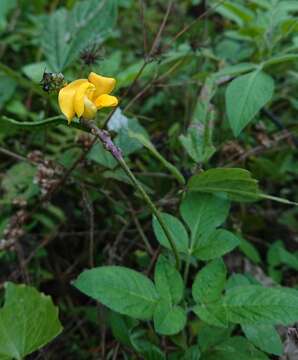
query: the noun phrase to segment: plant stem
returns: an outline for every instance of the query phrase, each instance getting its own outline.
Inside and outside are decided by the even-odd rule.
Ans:
[[[163,230],[169,242],[175,257],[177,269],[181,268],[180,267],[180,262],[178,252],[174,241],[171,234],[160,213],[146,192],[142,186],[131,171],[125,161],[123,157],[122,159],[118,160],[119,163],[125,172],[131,180],[136,188],[138,190],[156,218]]]
[[[143,199],[149,207],[159,223],[165,234],[168,240],[174,254],[176,262],[177,269],[181,268],[180,267],[180,262],[177,248],[173,239],[172,235],[169,230],[160,213],[144,189],[130,169],[127,164],[122,155],[121,151],[113,142],[108,132],[104,130],[99,129],[93,121],[88,120],[80,119],[81,124],[86,128],[90,130],[102,143],[105,149],[110,152],[117,161],[122,168],[130,179],[135,188],[139,191]]]

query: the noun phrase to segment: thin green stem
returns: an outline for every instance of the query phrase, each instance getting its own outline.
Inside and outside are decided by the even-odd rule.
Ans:
[[[143,199],[149,207],[159,223],[165,234],[168,240],[174,254],[176,262],[177,269],[181,268],[180,267],[180,262],[179,258],[178,251],[173,238],[167,226],[160,213],[144,189],[130,169],[127,164],[122,155],[121,149],[118,148],[113,142],[108,132],[104,130],[99,129],[96,125],[94,121],[86,120],[81,118],[80,122],[82,126],[91,131],[102,143],[105,149],[110,152],[117,161],[122,168],[130,179],[135,188],[139,191]]]
[[[134,185],[136,188],[138,190],[156,218],[163,230],[169,242],[175,257],[177,269],[181,268],[180,267],[180,262],[177,248],[174,241],[172,236],[169,230],[160,213],[142,186],[138,181],[128,166],[123,158],[122,158],[118,160],[118,161],[120,165],[131,180]]]

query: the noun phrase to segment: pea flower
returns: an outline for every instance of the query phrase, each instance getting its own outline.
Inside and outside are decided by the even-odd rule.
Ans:
[[[114,96],[109,95],[115,87],[116,81],[115,79],[101,76],[91,71],[87,79],[78,79],[68,84],[59,91],[58,100],[60,109],[67,119],[69,124],[70,124],[76,114],[77,117],[82,117],[85,119],[92,119],[95,117],[97,110],[106,107],[115,107],[118,103],[118,99]]]

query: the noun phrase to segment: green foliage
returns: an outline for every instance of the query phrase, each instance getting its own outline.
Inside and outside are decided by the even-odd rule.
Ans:
[[[16,285],[12,283],[6,283],[5,303],[0,312],[0,357],[4,359],[20,359],[42,347],[55,338],[62,330],[58,317],[58,310],[53,304],[50,298],[40,293],[34,288],[22,285]]]
[[[190,191],[195,191],[214,194],[225,193],[231,200],[238,201],[254,201],[258,199],[259,189],[256,180],[252,178],[250,173],[244,169],[230,168],[218,168],[208,170],[200,174],[193,176],[189,181],[188,186]]]
[[[191,232],[191,236],[195,238],[208,233],[213,230],[219,226],[224,222],[227,217],[229,212],[230,204],[229,200],[212,195],[208,194],[194,193],[188,193],[181,203],[180,210],[181,215],[183,219],[187,224]]]
[[[138,319],[151,319],[158,299],[158,295],[154,285],[147,277],[133,270],[118,266],[105,266],[107,267],[96,268],[84,271],[74,283],[74,286],[89,296],[100,301],[113,310],[125,315]]]
[[[169,214],[163,213],[161,215],[166,225],[171,233],[177,248],[179,252],[188,253],[188,237],[187,232],[181,221]],[[155,235],[160,244],[167,248],[171,249],[170,244],[163,230],[155,217],[153,219],[153,227]]]
[[[196,276],[192,288],[192,293],[194,300],[198,303],[207,303],[214,302],[220,299],[223,290],[225,286],[226,280],[226,269],[224,263],[221,259],[216,259],[209,263],[202,269],[199,272]]]
[[[274,83],[272,78],[260,70],[257,70],[253,72],[239,77],[232,81],[227,88],[226,95],[226,101],[227,113],[231,127],[235,136],[238,136],[243,129],[255,116],[259,111],[273,96]]]
[[[1,0],[0,5],[0,194],[0,271],[0,294],[0,356],[3,360],[41,357],[65,359],[226,360],[263,360],[290,356],[288,342],[280,333],[298,321],[297,271],[298,267],[297,237],[298,173],[297,148],[298,6],[296,1],[280,0],[183,0],[179,1],[87,0],[52,1],[48,0]],[[41,80],[45,72],[61,72],[67,83],[77,79],[87,79],[90,72],[117,79],[113,94],[119,98],[119,106],[113,109],[100,109],[91,123],[75,118],[69,126],[59,108],[58,91],[49,91]],[[86,107],[93,94],[87,93],[83,99],[77,94],[68,99],[73,105]],[[8,281],[29,283],[49,296],[26,285],[4,284]],[[58,308],[66,330],[62,334],[58,314]],[[92,141],[98,130],[102,141]]]
[[[156,288],[161,298],[168,300],[170,303],[175,304],[179,303],[182,299],[184,290],[184,285],[183,280],[179,272],[175,268],[164,256],[160,256],[155,267],[154,279]]]
[[[280,338],[277,332],[273,326],[269,325],[242,325],[242,329],[245,335],[255,346],[263,351],[277,355],[282,355],[283,350],[283,346]]]
[[[117,14],[117,6],[115,0],[109,1],[86,0],[86,1],[78,2],[70,12],[62,8],[47,16],[44,22],[44,27],[42,35],[42,48],[47,60],[50,69],[57,72],[62,71],[76,60],[82,50],[95,41],[102,42],[108,34],[115,22]]]
[[[252,359],[257,360],[268,360],[268,357],[263,353],[258,350],[243,337],[237,337],[235,336],[214,347],[214,348],[202,358],[205,360],[215,360],[219,359],[224,360],[229,360],[235,358],[242,360],[248,360]]]
[[[200,238],[197,241],[193,251],[194,255],[200,259],[205,261],[217,258],[233,250],[237,246],[239,245],[239,240],[237,236],[230,232],[226,230],[222,229],[217,229],[219,230],[215,230],[209,234],[205,234]]]

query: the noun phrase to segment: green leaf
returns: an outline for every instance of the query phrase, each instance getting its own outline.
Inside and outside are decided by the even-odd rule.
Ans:
[[[101,142],[96,142],[88,153],[87,155],[87,159],[91,160],[100,165],[108,168],[111,169],[115,168],[117,164],[117,162],[113,156],[107,151],[104,148]]]
[[[194,312],[201,320],[210,325],[218,327],[226,328],[228,327],[228,323],[226,311],[221,301],[219,301],[215,303],[207,304],[197,305],[192,309]]]
[[[172,236],[178,251],[184,253],[188,253],[188,236],[184,226],[183,225],[180,220],[175,217],[171,215],[166,213],[162,213],[161,215],[169,230]],[[155,217],[153,217],[153,227],[155,235],[160,244],[169,249],[171,249],[170,244],[164,232],[159,223]]]
[[[52,70],[58,72],[64,69],[76,60],[82,50],[94,42],[101,42],[106,38],[108,33],[112,28],[116,20],[117,14],[117,3],[113,0],[106,1],[102,0],[78,1],[70,12],[62,8],[47,16],[44,22],[44,28],[42,36],[42,49]]]
[[[283,345],[279,335],[274,327],[270,325],[242,325],[242,329],[245,335],[248,339],[251,342],[258,348],[268,353],[276,355],[282,355],[283,351]]]
[[[204,352],[209,348],[211,348],[221,343],[226,340],[230,337],[234,327],[225,328],[221,328],[213,326],[211,326],[203,322],[199,330],[198,337],[198,342],[201,350]]]
[[[216,346],[212,349],[204,356],[204,360],[247,360],[268,360],[268,358],[265,354],[258,350],[243,337],[237,336],[238,337],[233,337]]]
[[[167,300],[161,299],[158,303],[155,309],[154,314],[154,325],[155,329],[159,334],[164,335],[172,335],[176,334],[182,330],[185,326],[186,322],[186,312],[182,307],[178,306],[172,306]]]
[[[62,330],[58,317],[58,310],[53,304],[51,298],[39,292],[35,289],[31,287],[23,285],[16,285],[12,283],[6,283],[5,303],[0,312],[0,356],[16,359],[22,359],[27,355],[41,348],[55,338]]]
[[[212,136],[210,127],[210,123],[206,124],[194,124],[189,127],[187,131],[186,135],[180,135],[179,139],[181,143],[189,155],[195,162],[200,163],[206,163],[214,153],[216,149],[215,148],[212,143]]]
[[[238,64],[232,65],[225,67],[214,74],[215,77],[218,78],[228,76],[234,76],[251,71],[257,68],[258,65],[257,64],[249,63],[240,63]]]
[[[256,324],[271,325],[281,324],[286,325],[294,322],[298,320],[298,297],[296,294],[288,292],[286,288],[267,288],[256,285],[248,285],[246,286],[238,286],[228,290],[223,300],[223,306],[226,310],[227,318],[230,322],[239,323],[246,325],[252,325]]]
[[[12,10],[16,7],[17,3],[17,1],[15,0],[1,0],[0,3],[0,32],[2,32],[5,28],[7,23],[6,18]]]
[[[0,110],[6,102],[12,97],[15,91],[17,83],[10,77],[2,74],[1,72],[0,75]]]
[[[156,265],[155,270],[154,279],[156,288],[161,298],[166,299],[172,304],[176,304],[180,302],[183,296],[184,289],[184,285],[183,280],[180,274],[176,269],[164,256],[160,255]]]
[[[127,119],[127,125],[122,127],[117,131],[118,133],[117,137],[115,139],[115,144],[120,147],[120,148],[125,156],[127,156],[135,152],[143,147],[143,144],[142,144],[137,140],[133,138],[129,135],[130,131],[134,131],[136,133],[140,134],[145,137],[148,136],[147,131],[139,124],[138,120],[137,120],[133,118],[129,118],[131,119]],[[118,111],[116,110],[115,114]]]
[[[138,324],[138,321],[129,317],[121,315],[119,313],[111,311],[108,318],[108,322],[111,328],[113,335],[117,341],[118,340],[121,344],[123,344],[126,346],[131,346],[130,337],[130,333],[134,327]]]
[[[254,13],[246,7],[238,3],[237,3],[230,1],[226,1],[222,4],[219,4],[219,6],[216,6],[215,10],[223,16],[227,18],[236,22],[239,26],[243,26],[245,22],[249,22],[253,20]]]
[[[277,241],[271,245],[267,254],[267,260],[269,265],[275,267],[281,264],[284,264],[293,269],[297,271],[298,271],[298,255],[290,252],[288,251],[284,248],[284,244],[280,241]]]
[[[231,200],[244,202],[257,200],[260,196],[260,191],[258,187],[257,180],[253,179],[249,171],[239,168],[214,168],[206,171],[190,178],[188,185],[189,190],[192,191],[215,194],[222,193],[226,193]]]
[[[270,76],[259,70],[241,76],[233,80],[228,86],[226,92],[226,105],[229,122],[235,136],[238,136],[242,130],[255,116],[266,103],[269,102],[273,95],[274,87],[274,81]]]
[[[145,360],[166,360],[166,358],[163,352],[156,346],[148,340],[145,336],[145,331],[141,330],[137,330],[133,331],[130,336],[130,340],[133,346],[133,347],[138,353],[142,355]]]
[[[219,226],[224,222],[228,215],[230,207],[230,202],[228,199],[220,198],[216,196],[210,194],[196,193],[191,192],[186,195],[181,204],[180,208],[180,212],[183,219],[187,224],[191,232],[192,238],[208,233],[212,230]]]
[[[75,287],[87,295],[99,301],[111,309],[122,314],[138,319],[150,319],[152,316],[159,297],[151,280],[142,274],[131,269],[119,266],[104,266],[84,271],[74,282]]]
[[[196,244],[193,253],[198,259],[206,261],[209,260],[214,259],[223,255],[233,250],[237,246],[239,245],[239,238],[232,233],[226,230],[220,229],[214,231],[210,234],[204,235],[196,240]]]
[[[250,241],[245,240],[242,236],[238,236],[240,240],[239,249],[252,261],[257,264],[261,262],[261,258],[259,253],[256,247],[249,242]]]
[[[263,63],[263,67],[265,67],[281,63],[291,61],[296,61],[298,58],[298,54],[286,54],[282,55],[276,56],[268,60],[267,60]],[[297,21],[296,22],[297,24]]]
[[[39,193],[39,189],[38,185],[34,183],[34,178],[37,171],[36,167],[26,162],[19,162],[10,168],[6,170],[6,173],[2,180],[1,185],[2,189],[4,190],[5,196],[3,200],[11,202],[17,198],[28,200]]]
[[[238,273],[233,273],[228,279],[228,280],[225,287],[227,291],[228,290],[231,289],[231,288],[239,286],[243,286],[253,284],[257,284],[252,282],[251,282],[250,278],[249,278],[245,275]]]
[[[201,357],[201,353],[199,347],[195,345],[193,345],[187,349],[183,355],[182,359],[180,360],[199,360]]]
[[[192,293],[194,300],[198,303],[207,303],[216,301],[220,299],[222,291],[223,291],[225,286],[226,280],[227,271],[224,263],[222,259],[216,259],[209,263],[198,272],[195,278],[192,288]]]
[[[140,133],[136,133],[132,131],[127,132],[131,138],[134,139],[138,140],[147,150],[149,150],[152,155],[164,165],[177,180],[181,185],[185,185],[185,180],[183,176],[177,168],[172,164],[165,159],[156,149],[149,139],[147,139],[144,135]]]

